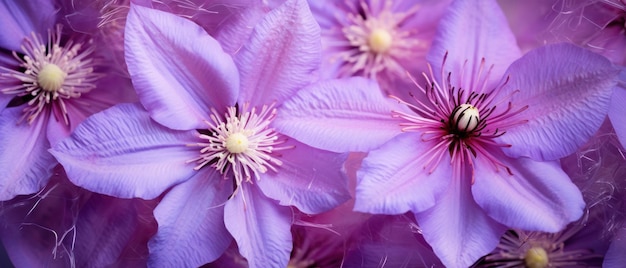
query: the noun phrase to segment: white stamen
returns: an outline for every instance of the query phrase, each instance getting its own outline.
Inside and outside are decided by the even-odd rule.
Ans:
[[[63,84],[67,74],[60,68],[56,65],[50,63],[43,66],[43,67],[39,72],[37,76],[37,81],[41,88],[46,91],[51,92],[55,92],[59,90]]]
[[[479,112],[477,108],[469,104],[462,104],[455,108],[453,113],[450,119],[456,127],[456,130],[463,132],[470,132],[474,130],[478,125],[480,119]]]
[[[226,147],[229,152],[236,154],[245,152],[248,148],[249,144],[248,138],[243,134],[238,132],[239,133],[234,133],[227,137],[226,140]]]
[[[392,43],[393,39],[391,35],[387,30],[383,29],[376,29],[371,32],[369,37],[368,42],[370,49],[377,53],[383,53],[387,51],[392,45]]]

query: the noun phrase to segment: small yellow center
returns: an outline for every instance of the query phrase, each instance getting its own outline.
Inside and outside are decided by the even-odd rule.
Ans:
[[[54,64],[46,64],[38,73],[37,77],[37,81],[40,87],[44,90],[50,92],[55,92],[59,90],[62,86],[64,82],[67,75],[61,68]]]
[[[549,258],[547,252],[541,247],[531,247],[526,253],[524,258],[525,264],[527,268],[543,268],[548,267],[549,263]]]
[[[377,53],[383,53],[385,52],[391,47],[393,39],[391,35],[387,30],[379,29],[374,29],[370,34],[369,36],[368,43],[371,50]]]
[[[247,150],[249,143],[248,137],[241,133],[236,133],[229,135],[226,139],[226,149],[231,153],[232,153],[236,154],[245,152]]]

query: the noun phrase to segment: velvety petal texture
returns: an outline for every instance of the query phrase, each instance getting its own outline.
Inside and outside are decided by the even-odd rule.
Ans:
[[[358,211],[376,214],[402,214],[409,211],[420,212],[433,207],[439,197],[449,185],[452,174],[450,166],[450,157],[445,153],[438,168],[425,167],[432,155],[427,151],[433,146],[432,142],[421,142],[419,133],[407,133],[398,136],[376,150],[371,151],[363,161],[362,166],[357,175],[356,201],[354,209]]]
[[[124,198],[140,197],[146,199],[151,199],[156,197],[169,187],[186,180],[197,172],[193,169],[194,165],[186,162],[196,157],[199,153],[198,149],[185,145],[194,143],[197,138],[197,131],[174,131],[160,125],[151,119],[146,111],[138,104],[120,104],[90,117],[77,128],[71,137],[61,142],[51,149],[52,153],[65,168],[71,181],[77,185],[93,191]]]
[[[508,155],[514,157],[527,156],[537,160],[554,160],[568,155],[584,143],[598,130],[606,115],[619,70],[612,65],[606,58],[571,44],[564,43],[541,47],[530,52],[510,66],[505,75],[510,79],[503,89],[503,95],[518,90],[509,100],[514,104],[519,106],[528,105],[528,109],[518,115],[515,119],[529,122],[505,130],[507,131],[499,140],[513,146],[504,150]]]
[[[258,187],[249,184],[245,184],[236,191],[234,195],[225,205],[225,223],[228,230],[237,242],[241,255],[246,258],[250,267],[287,267],[292,246],[292,237],[291,233],[292,215],[291,208],[279,205],[277,201],[265,197]]]
[[[427,59],[432,66],[438,81],[443,81],[449,71],[456,77],[460,77],[457,87],[479,91],[482,86],[482,81],[486,79],[486,88],[492,88],[510,64],[521,56],[515,37],[509,28],[505,17],[495,0],[476,1],[472,0],[458,0],[452,2],[447,12],[440,21],[439,27]],[[444,70],[439,74],[446,53],[448,53]],[[488,76],[484,77],[488,70],[493,66]],[[483,58],[485,62],[481,64]]]
[[[211,108],[221,111],[235,104],[239,89],[239,74],[231,57],[222,50],[218,42],[206,33],[201,27],[186,19],[161,11],[151,9],[137,5],[131,5],[125,31],[125,46],[126,60],[132,80],[141,101],[154,120],[172,129],[185,130],[207,128],[203,120],[207,119]],[[216,94],[210,92],[221,92]]]
[[[395,109],[405,109],[396,102],[382,95],[375,81],[359,77],[354,78],[330,80],[319,82],[302,89],[292,98],[286,101],[281,107],[273,125],[278,130],[298,140],[315,147],[336,152],[361,151],[367,151],[377,148],[397,135],[401,133],[400,121],[392,118],[391,111]]]
[[[281,103],[298,90],[307,85],[316,78],[315,72],[319,67],[321,46],[320,41],[320,28],[312,16],[305,0],[289,0],[265,16],[261,22],[257,24],[249,39],[235,56],[235,60],[241,75],[241,94],[238,99],[240,103],[249,103],[253,106],[268,104],[274,102]]]
[[[608,113],[609,118],[611,122],[619,140],[624,148],[626,148],[626,118],[623,116],[626,115],[626,88],[616,87],[614,90],[613,96],[611,97],[611,101]],[[626,75],[626,69],[624,72]],[[626,77],[623,78],[626,79]]]
[[[53,26],[56,19],[56,15],[54,1],[44,0],[23,1],[5,0],[0,0],[0,14],[3,14],[2,25],[2,31],[0,31],[0,48],[6,49],[12,51],[20,51],[20,47],[23,39],[33,33],[45,35],[48,29]]]
[[[482,256],[490,252],[495,248],[506,228],[489,217],[475,202],[470,191],[471,178],[467,176],[455,176],[446,190],[439,199],[436,205],[428,210],[414,214],[424,237],[445,267],[468,267]]]
[[[347,176],[342,167],[348,155],[319,150],[293,140],[287,142],[284,146],[294,146],[294,149],[280,151],[282,164],[278,169],[278,172],[269,171],[262,175],[256,183],[265,195],[277,201],[283,206],[294,206],[304,213],[315,214],[327,211],[350,199],[347,183]]]
[[[537,161],[524,157],[513,159],[501,154],[494,156],[511,170],[512,175],[501,167],[497,171],[495,166],[485,158],[477,157],[475,161],[475,182],[472,187],[474,199],[490,217],[511,228],[533,231],[558,232],[571,222],[576,220],[582,216],[585,203],[579,190],[561,168],[559,162],[549,161]]]
[[[50,145],[46,137],[46,129],[49,115],[41,114],[31,125],[26,122],[17,123],[23,113],[21,107],[15,107],[6,109],[0,114],[0,169],[3,173],[0,176],[0,201],[8,200],[20,194],[30,194],[39,191],[46,183],[52,172],[53,167],[57,164],[53,156],[47,151]]]
[[[149,241],[149,266],[158,267],[197,267],[215,260],[226,250],[232,239],[224,224],[224,204],[233,191],[232,184],[229,180],[225,180],[215,169],[208,167],[201,170],[190,179],[174,187],[164,197],[156,208],[154,214],[159,226],[156,235]]]

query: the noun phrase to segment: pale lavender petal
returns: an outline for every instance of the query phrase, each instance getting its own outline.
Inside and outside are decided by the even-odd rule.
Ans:
[[[500,237],[507,228],[487,216],[484,212],[475,202],[470,191],[471,176],[454,176],[448,188],[438,200],[436,205],[427,211],[415,213],[415,217],[425,239],[430,245],[445,267],[468,267],[480,258],[493,250],[499,242]]]
[[[558,162],[548,161],[542,162],[523,157],[512,159],[500,153],[492,155],[509,168],[512,175],[501,167],[497,167],[485,157],[475,157],[475,181],[472,187],[472,192],[475,200],[489,216],[508,227],[534,231],[555,232],[559,231],[569,223],[578,219],[582,216],[585,204],[580,191],[561,168]]]
[[[311,146],[335,152],[366,151],[377,148],[397,135],[401,133],[400,121],[391,117],[391,110],[404,109],[397,102],[382,95],[377,85],[374,81],[358,77],[324,81],[312,85],[300,91],[292,98],[288,100],[279,108],[277,116],[273,123],[273,127],[285,134]]]
[[[239,88],[239,74],[231,57],[223,51],[218,42],[207,34],[201,27],[190,21],[172,14],[131,4],[131,9],[128,16],[125,32],[126,61],[135,87],[142,103],[156,121],[172,129],[187,130],[206,127],[203,120],[208,118],[211,108],[221,111],[235,104]]]
[[[150,253],[149,266],[186,267],[196,267],[215,260],[228,248],[232,240],[224,224],[224,205],[233,191],[232,182],[224,179],[216,170],[210,167],[205,167],[187,181],[175,186],[164,197],[154,211],[154,215],[159,225],[157,234],[148,242]]]
[[[257,3],[235,13],[226,23],[226,25],[222,25],[216,29],[216,33],[213,35],[219,42],[222,46],[223,50],[227,53],[234,55],[239,52],[242,47],[248,40],[255,28],[254,28],[264,17],[269,11],[259,3]]]
[[[626,89],[618,87],[617,86],[614,90],[613,96],[611,97],[611,101],[608,113],[609,118],[611,122],[619,140],[624,148],[626,148],[626,117],[625,119],[626,111]]]
[[[371,151],[363,161],[361,168],[357,173],[357,180],[355,210],[375,214],[402,214],[408,211],[421,212],[434,206],[437,200],[449,185],[452,174],[450,166],[450,155],[444,152],[439,164],[433,167],[429,166],[430,161],[437,160],[437,156],[427,151],[435,145],[431,142],[422,142],[419,133],[406,133],[396,137],[378,149]]]
[[[518,90],[511,98],[511,102],[519,107],[529,105],[528,109],[508,121],[528,120],[528,122],[506,130],[506,134],[501,137],[500,141],[513,146],[504,150],[506,154],[512,157],[527,156],[537,160],[552,160],[567,156],[588,140],[598,129],[606,116],[611,96],[618,72],[606,58],[573,45],[565,43],[541,47],[528,53],[522,58],[511,65],[506,74],[510,79],[503,89],[505,94]]]
[[[454,86],[469,90],[477,90],[481,88],[479,74],[482,67],[483,76],[493,64],[493,69],[488,77],[487,88],[492,88],[510,64],[521,56],[521,52],[517,46],[515,37],[509,28],[506,18],[495,0],[476,1],[472,0],[460,0],[453,2],[441,20],[439,27],[426,60],[432,65],[439,82],[443,80],[439,72],[444,61],[444,55],[448,52],[443,75],[445,76],[449,72],[460,81]],[[484,57],[485,63],[481,66],[481,62]]]
[[[90,117],[81,124],[68,139],[63,140],[54,147],[51,152],[65,168],[71,181],[77,185],[96,192],[123,198],[130,198],[137,197],[147,199],[151,199],[156,197],[169,187],[186,180],[195,174],[194,164],[187,162],[199,155],[198,148],[187,146],[198,141],[196,130],[188,131],[176,131],[168,129],[153,121],[139,104],[120,104]]]
[[[48,120],[47,115],[42,114],[29,125],[27,122],[17,123],[19,119],[23,114],[21,106],[12,108],[5,109],[0,116],[0,168],[2,175],[0,175],[0,201],[9,200],[17,195],[30,194],[38,191],[43,188],[52,173],[52,169],[57,163],[53,156],[47,151],[50,147],[45,131],[47,126]]]
[[[240,103],[250,103],[253,107],[274,102],[281,103],[298,90],[310,83],[315,77],[314,73],[319,66],[321,49],[319,25],[314,20],[307,5],[305,0],[289,0],[268,14],[255,28],[249,40],[236,55],[235,59],[241,75],[241,94],[238,99]]]
[[[2,31],[0,31],[0,48],[15,51],[21,51],[20,47],[24,38],[29,36],[33,32],[37,34],[46,35],[49,28],[53,27],[56,19],[56,15],[55,8],[52,1],[42,0],[25,1],[3,0],[0,3],[0,14],[3,14],[2,23]]]
[[[264,194],[270,198],[277,200],[282,206],[294,206],[304,213],[315,214],[327,211],[350,199],[350,194],[347,187],[347,176],[342,167],[348,154],[339,154],[310,147],[291,139],[283,146],[291,146],[295,148],[275,152],[281,155],[279,159],[283,162],[281,166],[277,167],[277,172],[269,171],[261,176],[257,184]]]
[[[346,14],[352,11],[349,6],[350,1],[322,0],[307,0],[309,5],[312,13],[322,29],[330,29],[334,27],[340,27],[347,24],[347,18]]]
[[[614,237],[608,250],[606,253],[602,267],[609,268],[618,268],[623,267],[626,262],[626,224],[623,224],[622,226]]]
[[[241,255],[245,257],[251,267],[287,267],[292,246],[292,237],[291,233],[292,213],[291,208],[279,205],[278,202],[266,197],[255,185],[251,185],[246,183],[236,191],[233,197],[226,203],[225,210],[225,221],[226,227],[238,244]]]

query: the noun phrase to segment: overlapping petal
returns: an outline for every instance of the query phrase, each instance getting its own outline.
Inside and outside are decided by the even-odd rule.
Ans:
[[[319,26],[312,16],[305,0],[289,0],[265,16],[261,22],[257,24],[250,38],[236,55],[235,60],[241,75],[241,94],[238,99],[240,103],[250,103],[253,107],[274,102],[281,103],[295,92],[316,79],[315,71],[319,68],[321,51]]]
[[[612,92],[616,82],[618,71],[606,58],[573,45],[564,43],[541,47],[530,52],[509,67],[506,76],[511,78],[503,89],[503,95],[519,90],[509,100],[515,105],[520,106],[529,105],[528,109],[509,121],[528,120],[528,122],[506,130],[506,134],[499,139],[503,142],[514,146],[504,150],[506,154],[513,157],[527,156],[537,160],[554,160],[568,155],[588,140],[598,129],[606,116]]]
[[[279,131],[302,142],[315,147],[336,152],[361,151],[367,151],[377,148],[397,135],[401,133],[400,121],[391,117],[391,109],[404,109],[397,102],[384,97],[375,82],[361,77],[345,79],[329,80],[314,84],[303,89],[281,106],[272,125]]]
[[[498,223],[488,216],[475,202],[470,191],[471,178],[467,176],[454,176],[449,186],[438,201],[436,205],[428,210],[415,214],[416,219],[422,231],[424,237],[441,261],[447,267],[468,267],[481,257],[492,251],[496,246],[506,227]]]
[[[617,86],[614,90],[613,96],[611,97],[611,101],[608,113],[609,118],[611,122],[619,140],[624,148],[626,148],[626,121],[624,117],[626,114],[626,89],[618,87]],[[626,71],[623,72],[626,73]]]
[[[559,231],[569,223],[581,217],[585,206],[580,190],[572,182],[569,177],[561,168],[558,162],[550,161],[537,161],[524,157],[513,159],[502,154],[494,154],[496,158],[509,168],[512,175],[501,167],[497,171],[495,166],[485,158],[477,157],[475,161],[475,182],[472,187],[472,192],[475,200],[489,216],[508,227],[534,231],[555,232]]]
[[[347,186],[347,176],[342,168],[348,154],[333,153],[310,147],[294,140],[290,140],[283,146],[291,146],[295,148],[280,151],[282,165],[278,168],[278,172],[269,171],[260,178],[256,183],[267,197],[277,200],[283,206],[294,206],[304,213],[315,214],[327,211],[341,204],[350,198]]]
[[[428,150],[434,145],[430,142],[422,142],[419,133],[407,133],[398,136],[376,150],[371,151],[363,161],[361,169],[357,173],[357,183],[355,209],[357,211],[379,214],[401,214],[409,211],[420,212],[433,207],[442,194],[449,185],[452,174],[449,154],[444,153],[438,167],[432,167],[433,162],[439,157]]]
[[[507,25],[507,20],[495,0],[478,1],[468,0],[460,0],[452,2],[446,14],[442,18],[427,59],[432,66],[438,81],[443,81],[449,71],[459,80],[454,80],[456,86],[468,90],[480,91],[483,79],[487,79],[486,88],[491,89],[498,81],[509,65],[521,56],[521,52],[517,46],[515,37]],[[444,72],[439,75],[446,53],[448,52]],[[484,77],[493,64],[493,68],[488,77]],[[483,58],[485,62],[481,65]]]
[[[199,153],[196,148],[185,146],[195,142],[197,135],[197,131],[175,131],[164,127],[153,121],[139,104],[120,104],[90,117],[80,125],[68,139],[64,140],[51,149],[52,153],[65,168],[70,180],[77,185],[93,191],[123,198],[139,197],[146,199],[155,198],[170,186],[186,180],[196,173],[193,165],[186,162],[196,157]]]
[[[159,226],[156,234],[149,242],[150,257],[148,261],[150,266],[173,267],[197,267],[217,259],[231,243],[232,239],[224,224],[224,205],[229,196],[233,192],[232,183],[224,179],[215,169],[208,167],[201,170],[188,180],[172,188],[164,197],[156,208],[154,214]]]
[[[21,51],[20,47],[24,38],[28,36],[32,33],[43,35],[47,35],[47,30],[53,26],[56,19],[55,5],[53,1],[41,0],[25,1],[3,0],[0,3],[0,14],[3,14],[2,25],[2,31],[0,31],[0,48],[6,49],[12,51]]]
[[[291,233],[292,213],[291,208],[282,206],[272,199],[265,197],[261,191],[255,185],[245,184],[237,190],[232,198],[226,203],[225,210],[225,223],[228,230],[237,242],[241,255],[245,257],[251,267],[287,267],[292,246],[292,237]]]
[[[609,268],[618,268],[623,266],[626,261],[626,254],[623,253],[626,252],[626,224],[623,224],[616,235],[615,235],[613,240],[605,256],[604,262],[602,263],[602,267]]]
[[[125,46],[126,60],[133,83],[142,103],[156,121],[172,129],[187,130],[206,127],[202,120],[207,119],[211,108],[221,111],[235,104],[239,89],[239,74],[231,57],[223,51],[218,42],[210,36],[199,26],[190,21],[172,14],[132,4],[125,30]]]
[[[6,109],[0,115],[0,169],[3,173],[0,177],[0,201],[11,199],[17,195],[24,194],[30,194],[39,191],[46,183],[51,174],[53,168],[57,163],[53,156],[47,151],[50,145],[46,137],[46,130],[48,115],[41,114],[31,125],[25,122],[17,124],[18,120],[23,114],[21,106],[12,108]]]

